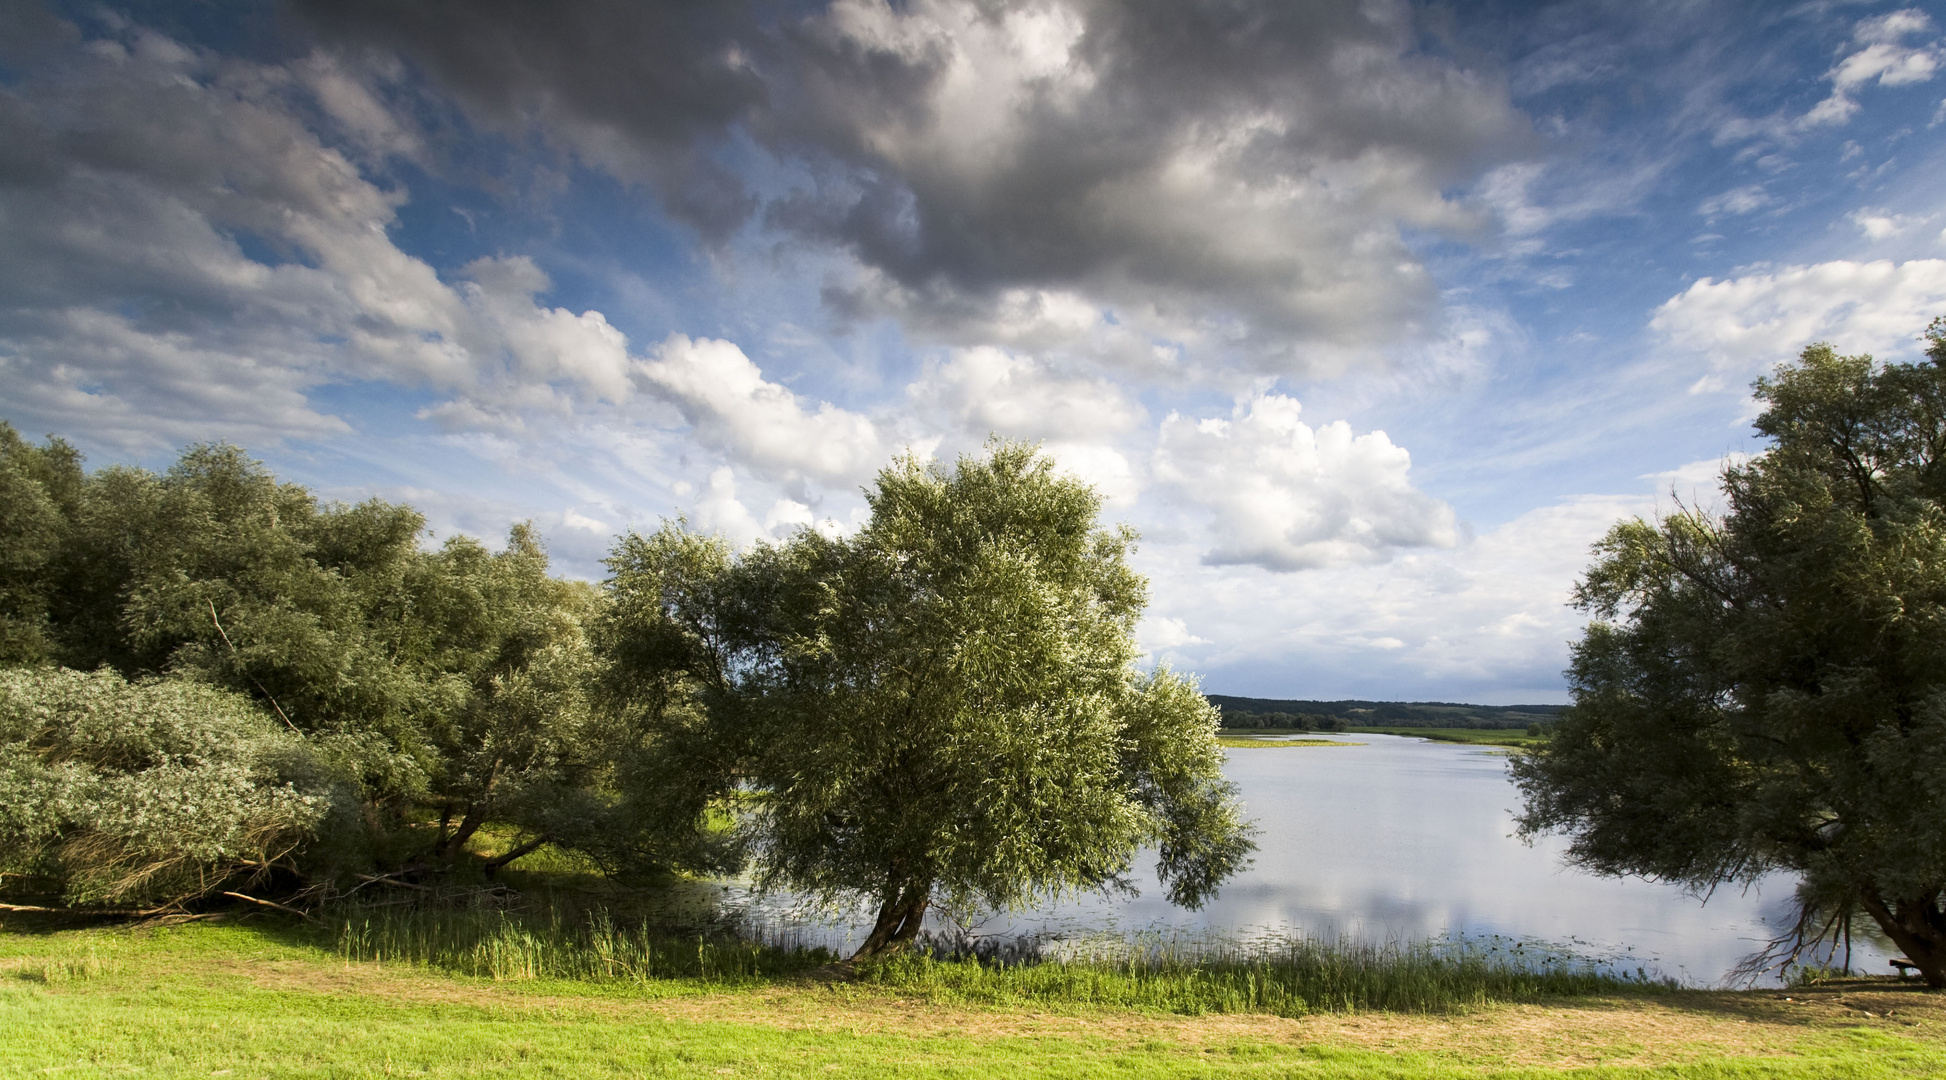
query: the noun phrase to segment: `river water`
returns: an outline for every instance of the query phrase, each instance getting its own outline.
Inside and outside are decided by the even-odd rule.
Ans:
[[[1690,985],[1720,985],[1738,962],[1789,928],[1790,880],[1773,878],[1752,889],[1725,886],[1704,900],[1672,885],[1591,876],[1563,865],[1564,840],[1548,836],[1529,846],[1512,836],[1519,795],[1507,776],[1505,755],[1488,749],[1382,735],[1343,735],[1341,746],[1233,749],[1225,767],[1260,831],[1254,865],[1225,884],[1219,897],[1197,913],[1175,908],[1163,899],[1150,866],[1140,868],[1137,898],[1085,898],[995,915],[973,924],[974,934],[1003,939],[1153,931],[1244,939],[1288,935],[1367,940],[1504,939],[1549,945],[1633,973],[1637,968]],[[779,898],[744,901],[759,922],[790,925],[799,937],[839,948],[857,944],[869,924],[858,918],[809,916]],[[1888,974],[1886,949],[1861,935],[1852,942],[1853,969]]]

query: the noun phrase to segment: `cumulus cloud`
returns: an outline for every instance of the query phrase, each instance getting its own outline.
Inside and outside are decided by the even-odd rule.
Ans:
[[[1455,545],[1459,531],[1451,508],[1414,488],[1409,477],[1410,455],[1380,431],[1356,436],[1343,420],[1314,429],[1300,420],[1300,402],[1278,394],[1261,394],[1238,404],[1231,417],[1195,420],[1172,413],[1163,423],[1154,458],[1154,474],[1185,500],[1210,510],[1212,543],[1202,560],[1211,565],[1247,564],[1278,571],[1303,570],[1335,564],[1383,562],[1401,548]]]
[[[1112,506],[1128,506],[1136,500],[1141,482],[1126,451],[1127,437],[1148,423],[1148,414],[1124,388],[1101,376],[1062,371],[1043,359],[988,346],[954,350],[929,367],[906,390],[918,436],[907,440],[916,446],[933,442],[943,452],[963,452],[981,444],[990,435],[1039,442],[1061,469],[1092,484]]]
[[[1867,262],[1839,261],[1788,267],[1721,280],[1705,277],[1658,307],[1650,323],[1673,347],[1705,356],[1717,369],[1745,371],[1787,360],[1807,344],[1824,339],[1842,351],[1897,355],[1912,350],[1920,332],[1946,304],[1946,260],[1930,259],[1897,263],[1885,260]]]
[[[1074,290],[1162,334],[1208,331],[1223,318],[1315,340],[1358,343],[1424,319],[1433,300],[1430,279],[1399,237],[1399,225],[1458,232],[1481,228],[1479,216],[1444,193],[1487,158],[1508,153],[1522,129],[1497,82],[1414,53],[1411,12],[1402,4],[1331,5],[1021,4],[998,8],[959,0],[927,0],[897,8],[875,0],[841,0],[793,33],[794,62],[780,77],[797,92],[776,95],[761,127],[772,138],[844,166],[837,178],[775,205],[772,223],[845,247],[869,270],[853,299],[862,307],[959,317],[958,305],[990,310],[1015,288]]]
[[[1929,222],[1934,218],[1893,213],[1882,209],[1860,208],[1847,216],[1867,239],[1875,241],[1893,239]]]
[[[1151,615],[1144,618],[1137,627],[1137,639],[1145,653],[1154,654],[1193,645],[1207,645],[1211,642],[1190,632],[1184,620],[1179,618],[1161,617]]]
[[[405,193],[380,186],[308,128],[290,94],[308,80],[382,140],[389,137],[352,89],[308,59],[291,69],[223,60],[137,27],[53,53],[0,93],[0,170],[13,179],[0,193],[0,351],[0,376],[11,403],[67,430],[134,447],[204,437],[212,426],[253,443],[344,434],[349,425],[310,404],[313,390],[334,383],[377,379],[446,396],[423,413],[451,427],[519,431],[527,415],[568,413],[576,401],[617,403],[633,392],[625,340],[598,311],[575,313],[536,302],[552,286],[537,266],[522,256],[477,260],[446,281],[431,265],[397,247],[388,233]]]
[[[1056,339],[1130,362],[1153,362],[1153,347],[1190,341],[1240,347],[1279,370],[1303,370],[1321,354],[1294,342],[1362,348],[1427,323],[1436,291],[1401,228],[1470,235],[1490,226],[1481,209],[1450,194],[1495,163],[1525,153],[1530,134],[1498,79],[1421,49],[1413,8],[1402,0],[1314,5],[945,0],[845,0],[760,25],[742,4],[591,2],[564,13],[507,1],[398,4],[315,2],[300,4],[330,39],[408,56],[463,102],[477,123],[548,140],[588,164],[652,186],[675,213],[722,239],[755,212],[768,228],[850,257],[854,272],[830,283],[826,298],[841,315],[896,317],[934,340],[1043,348]],[[747,134],[791,166],[791,189],[746,189],[712,154]],[[351,123],[371,112],[344,94]]]
[[[666,339],[649,359],[637,363],[640,378],[679,407],[700,442],[730,454],[748,466],[787,478],[803,474],[834,485],[866,479],[883,461],[886,451],[871,419],[822,402],[815,411],[806,408],[788,388],[764,379],[759,368],[732,342],[675,334]]]
[[[1146,419],[1145,411],[1121,388],[1105,378],[1062,375],[1036,359],[989,346],[957,350],[908,390],[915,403],[941,412],[948,423],[961,428],[1036,440],[1084,438],[1125,432]]]

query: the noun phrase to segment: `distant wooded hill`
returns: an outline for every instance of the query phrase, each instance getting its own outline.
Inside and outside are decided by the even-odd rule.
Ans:
[[[1330,701],[1266,699],[1210,694],[1206,698],[1221,709],[1225,728],[1290,728],[1306,730],[1343,730],[1350,727],[1407,727],[1501,729],[1520,729],[1557,720],[1566,705],[1525,705],[1493,706],[1440,702],[1386,702],[1355,700]]]

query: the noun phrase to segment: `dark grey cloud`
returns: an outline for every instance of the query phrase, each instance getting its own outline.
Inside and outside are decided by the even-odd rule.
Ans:
[[[1400,225],[1460,233],[1487,225],[1444,193],[1520,147],[1526,129],[1497,80],[1417,51],[1413,13],[1400,3],[1108,3],[985,5],[935,1],[899,9],[843,4],[787,30],[792,60],[758,127],[768,142],[828,156],[846,166],[836,183],[780,201],[770,220],[844,245],[878,275],[863,290],[936,310],[1018,289],[1078,290],[1104,303],[1151,311],[1159,331],[1237,315],[1268,336],[1356,343],[1382,339],[1429,315],[1433,286],[1401,238]]]
[[[1494,164],[1530,151],[1531,135],[1498,76],[1426,50],[1413,8],[1400,2],[990,0],[842,0],[808,11],[707,3],[484,3],[297,0],[327,39],[399,52],[494,126],[538,133],[590,163],[651,185],[673,212],[720,240],[761,204],[764,228],[854,258],[856,273],[831,281],[826,297],[843,316],[889,315],[946,340],[1037,344],[1062,337],[1043,311],[1051,303],[1105,307],[1148,340],[1228,342],[1283,356],[1296,345],[1366,345],[1428,322],[1435,288],[1404,238],[1409,230],[1474,236],[1494,227],[1489,214],[1453,195]],[[739,181],[720,152],[741,134],[770,149],[800,182]]]
[[[730,127],[763,101],[764,85],[744,56],[755,29],[748,6],[735,0],[586,0],[557,4],[501,0],[293,0],[296,8],[327,41],[404,54],[466,104],[475,123],[518,136],[537,133],[590,163],[651,188],[674,214],[718,240],[738,226],[755,205],[740,178],[710,156]]]

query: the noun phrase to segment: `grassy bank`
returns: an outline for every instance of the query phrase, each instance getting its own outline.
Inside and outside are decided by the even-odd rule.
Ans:
[[[1282,737],[1226,734],[1218,737],[1218,744],[1227,748],[1282,748],[1363,745],[1354,741],[1325,738],[1290,738]]]
[[[1521,729],[1489,729],[1357,726],[1347,730],[1354,733],[1384,734],[1422,738],[1437,741],[1476,745],[1522,748],[1535,745],[1544,740],[1547,736],[1531,734]]]
[[[941,983],[936,974],[885,969],[880,980],[843,981],[805,975],[734,979],[710,976],[597,980],[469,976],[421,963],[349,960],[318,937],[266,922],[136,931],[121,929],[57,930],[9,919],[0,943],[0,1073],[12,1075],[270,1076],[531,1076],[1202,1077],[1467,1078],[1572,1075],[1582,1077],[1905,1077],[1946,1072],[1946,1012],[1937,996],[1882,982],[1745,994],[1617,991],[1433,1013],[1327,1012],[1292,1018],[1250,1013],[1189,1015],[1156,1009],[1065,1003],[1058,997],[1003,1004],[914,991]]]
[[[1453,1012],[1498,1003],[1667,989],[1642,977],[1603,972],[1583,961],[1518,945],[1332,942],[1285,938],[1240,942],[1217,938],[1150,935],[1053,942],[1045,956],[1017,948],[981,960],[912,956],[855,969],[848,978],[906,997],[938,1002],[1158,1009],[1191,1015],[1253,1012],[1290,1017],[1323,1011]],[[697,932],[682,934],[613,916],[608,910],[553,904],[525,914],[479,907],[444,911],[380,905],[329,916],[317,940],[345,960],[398,962],[499,981],[550,979],[641,984],[686,980],[728,988],[752,987],[814,972],[838,958],[824,951]]]

